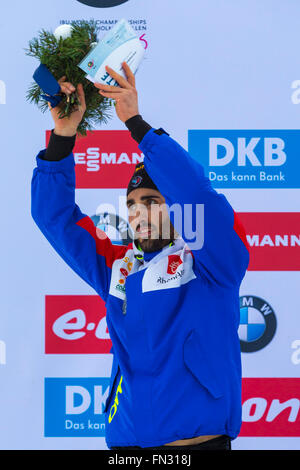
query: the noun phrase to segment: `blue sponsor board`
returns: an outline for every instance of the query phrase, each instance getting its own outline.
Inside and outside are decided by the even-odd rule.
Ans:
[[[299,174],[300,170],[300,130],[188,130],[188,151],[193,158],[204,166],[206,176],[211,180],[213,186],[219,188],[300,188]]]
[[[45,378],[45,428],[44,433],[45,437],[105,437],[105,417],[103,411],[108,394],[109,382],[110,378]]]

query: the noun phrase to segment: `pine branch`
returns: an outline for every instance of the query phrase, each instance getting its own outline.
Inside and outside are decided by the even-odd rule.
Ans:
[[[46,66],[57,80],[63,76],[77,88],[78,83],[82,83],[85,95],[87,109],[83,119],[78,129],[79,134],[86,135],[86,131],[105,123],[112,117],[110,113],[112,110],[111,101],[99,95],[98,90],[91,81],[85,78],[85,72],[80,69],[78,65],[89,52],[93,42],[97,42],[97,36],[99,29],[95,20],[91,19],[90,21],[82,20],[71,22],[72,30],[71,37],[57,41],[53,33],[43,29],[39,31],[38,36],[29,41],[28,49],[25,49],[27,55],[33,57]],[[44,93],[34,81],[29,87],[26,95],[26,99],[37,106],[43,113],[48,109],[48,103],[40,96]],[[79,104],[77,95],[75,91],[68,100],[66,95],[62,95],[61,108],[61,117],[69,116],[76,108]]]

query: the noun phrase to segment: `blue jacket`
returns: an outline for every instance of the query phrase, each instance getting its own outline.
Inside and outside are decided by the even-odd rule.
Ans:
[[[191,238],[186,235],[184,218],[175,220],[170,210],[170,217],[180,235],[173,245],[151,254],[145,252],[143,261],[134,256],[139,253],[134,243],[127,246],[114,245],[105,234],[96,228],[91,218],[82,212],[75,202],[75,165],[73,153],[58,162],[40,159],[45,150],[39,153],[32,180],[32,217],[49,242],[70,267],[93,288],[106,302],[106,319],[113,347],[113,361],[109,392],[105,407],[106,440],[107,446],[157,446],[180,439],[206,435],[227,434],[232,440],[238,435],[241,424],[241,359],[238,333],[239,319],[239,288],[249,262],[249,254],[245,234],[237,216],[225,197],[214,190],[202,167],[178,143],[165,133],[158,134],[150,128],[138,146],[144,154],[145,169],[165,198],[168,206],[204,204],[204,243],[202,247],[192,248]],[[197,223],[193,230],[201,237],[203,223]]]

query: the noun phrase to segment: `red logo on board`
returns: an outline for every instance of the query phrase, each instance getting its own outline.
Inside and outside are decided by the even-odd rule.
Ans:
[[[243,422],[240,434],[240,436],[291,437],[296,437],[300,436],[300,378],[244,378],[242,390],[242,418]]]
[[[106,314],[105,303],[99,296],[89,295],[47,295],[45,298],[45,354],[105,354],[109,353],[112,345],[106,322]]]
[[[249,246],[250,256],[250,260],[248,268],[249,271],[262,271],[266,270],[271,271],[298,271],[300,268],[300,213],[286,212],[288,213],[276,212],[269,212],[255,213],[250,212],[248,213],[238,213],[239,218],[243,224]]]
[[[136,164],[142,162],[144,156],[138,147],[138,143],[132,138],[130,132],[126,130],[97,130],[92,132],[88,130],[87,137],[77,138],[75,147],[73,151],[75,160],[76,188],[127,188],[129,181],[133,174]],[[46,145],[48,145],[51,133],[51,131],[46,131]]]

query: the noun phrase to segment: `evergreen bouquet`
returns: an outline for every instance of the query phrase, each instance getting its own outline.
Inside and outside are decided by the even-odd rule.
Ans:
[[[80,21],[73,21],[69,24],[59,26],[53,33],[48,31],[43,30],[39,31],[38,36],[29,41],[29,47],[25,50],[27,55],[38,59],[51,73],[56,80],[66,75],[66,81],[71,82],[76,89],[79,83],[82,83],[86,100],[86,111],[82,121],[78,128],[78,133],[85,136],[87,130],[91,130],[102,123],[106,123],[111,116],[109,112],[111,109],[112,101],[100,95],[98,90],[91,81],[85,77],[85,72],[77,66],[82,60],[97,43],[97,36],[99,29],[95,20],[86,21],[81,19]],[[30,102],[36,104],[43,113],[49,110],[47,96],[37,83],[33,82],[30,86],[27,92],[26,99]],[[75,110],[79,103],[77,92],[77,91],[68,96],[59,92],[60,98],[59,106],[61,119],[69,115]]]

